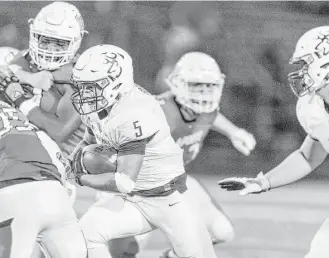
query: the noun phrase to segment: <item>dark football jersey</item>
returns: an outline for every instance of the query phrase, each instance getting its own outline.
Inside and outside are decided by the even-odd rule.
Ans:
[[[190,121],[185,121],[181,113],[180,106],[175,100],[173,94],[169,91],[157,96],[156,97],[161,105],[163,110],[165,114],[171,130],[171,134],[174,139],[179,146],[184,150],[184,163],[186,164],[194,160],[203,146],[203,142],[215,120],[217,116],[218,112],[217,110],[211,113],[206,113],[196,116],[194,120]]]
[[[37,180],[41,180],[49,175],[50,175],[60,180],[61,176],[56,165],[53,162],[54,157],[58,154],[56,149],[50,144],[51,139],[44,134],[44,132],[40,132],[37,127],[31,124],[23,114],[2,101],[0,101],[0,181],[22,178],[31,178]]]
[[[53,84],[55,85],[48,90],[50,91],[44,91],[42,95],[41,102],[40,106],[43,110],[52,114],[56,114],[58,104],[60,100],[63,95],[62,84]],[[78,143],[82,140],[85,130],[85,126],[82,122],[78,128],[73,128],[73,132],[68,139],[64,142],[59,144],[64,155],[67,156],[72,152]],[[38,72],[38,69],[31,63],[31,59],[29,55],[27,50],[20,52],[11,63],[21,66],[24,70],[34,72]],[[68,75],[68,71],[62,70],[58,71],[63,73]],[[56,73],[56,76],[61,77],[57,70],[52,73]],[[72,105],[72,103],[68,101],[67,105]],[[66,69],[72,69],[68,65]]]

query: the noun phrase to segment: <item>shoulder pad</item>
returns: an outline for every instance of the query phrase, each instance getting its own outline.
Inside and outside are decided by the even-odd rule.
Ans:
[[[306,95],[299,98],[297,102],[296,109],[296,114],[299,122],[307,134],[309,134],[312,138],[317,139],[317,135],[315,133],[318,127],[324,125],[328,119],[329,114],[326,112],[322,98],[316,95],[308,96],[310,95]]]

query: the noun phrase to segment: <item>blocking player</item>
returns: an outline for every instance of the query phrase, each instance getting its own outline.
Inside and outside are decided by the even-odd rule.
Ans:
[[[40,102],[31,107],[25,115],[35,124],[41,129],[45,130],[59,145],[66,154],[71,153],[74,148],[71,142],[72,138],[76,137],[77,129],[81,124],[80,116],[76,112],[70,100],[73,90],[69,82],[72,72],[73,65],[85,31],[82,17],[79,11],[74,5],[64,2],[54,2],[42,8],[33,20],[30,20],[30,34],[29,49],[18,54],[9,66],[25,87],[30,86],[44,90],[43,92],[34,89],[30,89],[31,92],[40,96]]]
[[[202,147],[204,139],[210,130],[214,130],[227,136],[236,148],[245,155],[249,155],[254,148],[256,143],[254,137],[243,129],[237,127],[233,124],[220,113],[218,111],[223,88],[224,84],[225,76],[221,71],[216,61],[209,55],[199,52],[191,52],[182,56],[167,79],[166,81],[171,90],[162,94],[157,96],[168,121],[172,135],[176,142],[184,151],[184,163],[187,164],[195,159]],[[188,195],[190,203],[196,206],[195,208],[200,211],[215,244],[230,241],[234,236],[234,229],[229,219],[218,205],[213,202],[210,196],[204,188],[194,178],[189,175],[187,178],[187,184],[189,191]],[[117,241],[112,252],[119,253],[132,244],[128,244],[133,239],[124,239],[125,243]],[[166,257],[177,257],[173,250],[169,250],[163,255]],[[136,238],[141,247],[146,241],[145,236]],[[98,193],[100,199],[103,195]],[[131,251],[127,250],[123,253],[128,253]]]
[[[265,192],[269,190],[293,183],[303,178],[312,172],[316,168],[323,163],[329,151],[329,79],[329,26],[323,26],[314,28],[306,32],[297,42],[290,64],[297,65],[298,69],[288,75],[289,83],[293,91],[298,98],[296,109],[297,116],[301,125],[308,134],[300,148],[291,154],[277,166],[265,174],[261,173],[255,178],[229,178],[219,181],[221,188],[229,190],[241,190],[239,195],[244,195]],[[311,246],[306,258],[324,258],[329,256],[329,249],[327,244],[327,240],[329,235],[329,219],[327,219],[320,228],[312,241]]]
[[[37,241],[48,256],[57,258],[68,257],[77,258],[86,257],[86,249],[84,239],[75,214],[63,184],[69,168],[58,146],[45,132],[40,130],[28,120],[24,114],[34,99],[26,99],[22,88],[17,79],[12,75],[7,75],[7,81],[0,80],[0,147],[1,151],[0,160],[0,254],[1,258],[23,258],[30,257]],[[11,105],[18,106],[17,110]]]
[[[134,84],[132,60],[128,53],[118,47],[111,45],[98,45],[89,49],[82,54],[75,65],[73,71],[73,82],[78,90],[72,95],[72,101],[87,127],[86,136],[76,149],[72,155],[74,170],[78,184],[100,190],[119,192],[115,195],[111,195],[92,206],[80,221],[86,239],[89,258],[111,257],[107,248],[107,242],[112,239],[141,234],[159,228],[165,233],[170,240],[176,253],[181,257],[209,258],[216,257],[206,226],[186,200],[187,189],[186,184],[186,174],[184,168],[182,150],[174,141],[170,134],[170,129],[160,105],[150,94],[140,87]],[[82,172],[80,161],[82,147],[95,141],[108,145],[118,150],[117,171],[95,175]]]
[[[74,5],[64,2],[54,2],[42,8],[33,20],[29,20],[30,26],[30,34],[29,49],[18,53],[10,63],[9,67],[19,79],[25,89],[36,97],[37,101],[33,102],[25,114],[31,122],[47,132],[50,137],[55,140],[62,150],[66,157],[73,151],[75,144],[83,133],[84,128],[79,115],[75,110],[70,100],[73,90],[70,81],[73,65],[77,56],[77,52],[80,47],[85,32],[83,19],[79,11]],[[67,182],[65,183],[72,202],[74,202],[76,194],[75,186]]]

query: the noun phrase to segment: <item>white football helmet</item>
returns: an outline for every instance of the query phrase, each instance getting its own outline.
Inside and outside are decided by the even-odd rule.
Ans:
[[[72,77],[74,85],[77,90],[73,94],[71,98],[73,104],[79,114],[86,115],[94,112],[98,112],[112,105],[118,101],[123,94],[131,90],[134,86],[133,69],[132,59],[128,53],[119,47],[112,45],[97,45],[86,50],[78,59],[73,69],[73,73]]]
[[[13,60],[15,56],[19,51],[20,50],[10,47],[0,47],[0,65],[4,65],[3,66],[7,65]]]
[[[42,8],[35,18],[29,20],[30,26],[30,31],[29,52],[33,62],[35,63],[40,70],[54,70],[70,62],[74,57],[80,47],[83,36],[86,32],[84,29],[84,23],[81,15],[78,9],[74,5],[64,2],[54,2]]]
[[[298,97],[317,91],[325,85],[324,81],[328,81],[329,77],[329,26],[320,26],[312,29],[306,32],[298,41],[293,55],[289,62],[291,64],[298,65],[300,69],[297,70],[288,74],[288,80],[291,88],[295,95]]]
[[[174,70],[172,72],[168,77],[166,81],[175,97],[177,102],[183,106],[188,108],[198,114],[205,113],[210,113],[214,111],[218,108],[222,93],[223,88],[225,81],[225,76],[221,71],[216,61],[210,56],[204,53],[198,52],[191,52],[182,56],[175,66]]]

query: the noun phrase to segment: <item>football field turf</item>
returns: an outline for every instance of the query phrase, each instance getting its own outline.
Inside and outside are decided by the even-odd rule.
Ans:
[[[232,243],[217,245],[216,250],[219,258],[299,258],[304,257],[309,247],[311,240],[319,227],[329,213],[329,186],[326,181],[303,181],[297,184],[278,189],[259,195],[255,195],[243,197],[238,196],[237,192],[226,192],[220,189],[215,183],[221,178],[200,176],[195,176],[205,185],[212,196],[222,207],[232,220],[235,226],[236,236]],[[165,250],[169,247],[168,241],[161,232],[155,231],[149,241],[137,258],[157,258]],[[80,217],[92,203],[94,196],[93,190],[83,187],[78,189],[78,197],[74,207]]]

